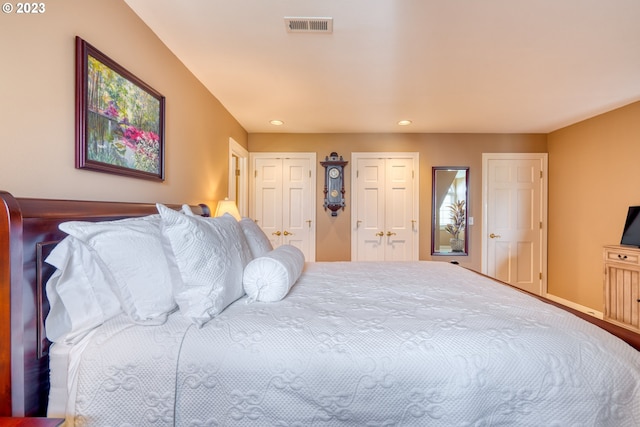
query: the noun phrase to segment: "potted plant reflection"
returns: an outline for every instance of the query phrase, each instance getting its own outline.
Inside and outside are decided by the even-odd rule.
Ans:
[[[444,227],[444,230],[453,236],[450,240],[452,252],[464,252],[464,239],[460,239],[460,233],[464,231],[465,225],[465,200],[459,200],[448,206],[450,213],[450,218],[451,222]]]

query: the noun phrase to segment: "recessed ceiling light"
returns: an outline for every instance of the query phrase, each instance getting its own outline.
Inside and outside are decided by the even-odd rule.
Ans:
[[[402,126],[406,126],[411,124],[413,122],[410,120],[400,120],[399,122],[398,120],[398,125]]]
[[[284,124],[285,123],[281,120],[271,120],[270,123],[271,124],[275,126],[280,126]]]

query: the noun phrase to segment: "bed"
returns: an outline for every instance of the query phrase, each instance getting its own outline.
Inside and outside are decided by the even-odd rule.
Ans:
[[[59,229],[60,223],[79,222],[106,223],[155,215],[164,208],[162,221],[175,221],[174,238],[182,238],[185,224],[209,223],[207,206],[158,206],[151,204],[22,199],[1,191],[0,229],[0,416],[67,416],[68,425],[472,425],[640,425],[640,338],[639,334],[520,291],[450,263],[424,261],[413,263],[301,263],[296,251],[279,250],[277,256],[261,246],[261,255],[244,258],[247,295],[229,295],[229,304],[211,311],[198,306],[203,298],[181,301],[159,320],[115,311],[97,325],[68,341],[58,340],[51,346],[45,328],[50,307],[45,288],[60,271],[45,262],[68,235]],[[180,260],[175,240],[169,239],[176,260],[170,274],[193,272],[197,253]],[[267,283],[280,285],[258,292],[249,286],[265,282],[264,271],[250,266],[278,265],[280,276]],[[189,281],[183,275],[171,281]]]

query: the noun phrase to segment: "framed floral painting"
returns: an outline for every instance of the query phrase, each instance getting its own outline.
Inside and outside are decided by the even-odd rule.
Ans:
[[[76,167],[80,168],[133,177],[160,181],[164,181],[164,122],[165,98],[149,86],[79,37],[76,37]]]

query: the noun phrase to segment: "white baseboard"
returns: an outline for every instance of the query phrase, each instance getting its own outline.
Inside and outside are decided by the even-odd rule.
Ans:
[[[581,305],[550,294],[546,294],[545,297],[553,301],[584,313],[590,315],[599,319],[603,319],[603,313],[599,311],[593,309],[589,307],[583,306]]]

